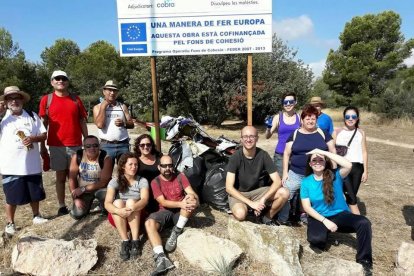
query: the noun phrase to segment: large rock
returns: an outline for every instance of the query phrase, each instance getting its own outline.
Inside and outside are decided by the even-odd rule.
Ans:
[[[308,276],[317,276],[321,275],[330,276],[344,275],[351,276],[364,276],[364,271],[362,266],[356,262],[333,258],[328,258],[330,259],[319,260],[316,262],[308,262],[302,263],[303,273]]]
[[[220,272],[220,269],[226,268],[232,268],[236,260],[240,257],[243,252],[239,246],[230,240],[219,238],[215,236],[207,234],[204,231],[196,229],[187,229],[178,237],[177,246],[188,262],[196,266],[198,266],[203,270],[207,272],[214,272],[212,271]]]
[[[98,259],[96,249],[97,243],[94,239],[86,240],[75,239],[71,241],[49,239],[33,236],[27,236],[19,239],[18,243],[14,246],[12,254],[12,266],[13,270],[24,274],[43,275],[82,275],[87,273],[96,263]]]
[[[270,265],[273,273],[277,275],[303,275],[298,254],[300,249],[300,245],[298,240],[294,238],[293,230],[288,227],[282,226],[278,227],[254,224],[250,222],[240,222],[230,218],[228,224],[228,230],[230,239],[236,243],[254,259],[260,262],[266,263]]]
[[[395,274],[398,275],[414,275],[414,244],[405,242],[403,242],[400,247],[397,253],[396,259],[396,263]]]

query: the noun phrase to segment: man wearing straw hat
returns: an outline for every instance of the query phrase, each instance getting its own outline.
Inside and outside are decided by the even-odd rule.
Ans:
[[[119,90],[116,82],[112,80],[108,80],[103,87],[103,96],[101,103],[94,106],[93,111],[94,121],[99,130],[98,131],[98,135],[101,140],[101,147],[111,157],[113,165],[123,153],[129,152],[129,137],[127,129],[134,128],[134,123],[125,104],[118,102],[117,99]]]
[[[46,222],[48,220],[41,217],[39,210],[39,202],[45,199],[45,192],[43,187],[41,163],[39,148],[39,142],[46,140],[46,130],[37,114],[23,110],[23,105],[30,100],[30,96],[26,93],[22,91],[16,86],[9,86],[4,89],[4,93],[0,98],[0,114],[5,114],[0,124],[0,157],[1,155],[0,165],[3,187],[6,199],[6,222],[5,233],[10,236],[14,236],[16,229],[14,222],[14,218],[17,205],[21,205],[30,204],[33,214],[33,223],[38,224]]]
[[[334,129],[333,122],[330,116],[322,112],[322,108],[326,107],[325,101],[324,103],[321,97],[312,97],[309,103],[315,107],[316,107],[319,113],[317,120],[317,123],[318,127],[332,135]]]
[[[86,123],[87,117],[87,112],[80,98],[73,94],[69,93],[69,78],[65,71],[56,70],[51,74],[51,84],[55,91],[42,97],[39,107],[39,115],[43,120],[44,125],[48,129],[47,142],[50,153],[50,168],[56,172],[56,190],[59,206],[58,215],[67,215],[69,211],[65,203],[65,184],[68,176],[71,157],[77,150],[81,149],[82,143],[82,137],[88,136],[88,131]],[[47,154],[47,150],[43,142],[41,148],[42,156]]]

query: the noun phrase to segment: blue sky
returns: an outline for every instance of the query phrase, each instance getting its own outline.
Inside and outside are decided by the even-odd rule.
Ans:
[[[0,27],[3,27],[11,33],[14,41],[18,43],[25,53],[28,60],[35,61],[41,61],[40,54],[46,47],[50,47],[59,38],[72,39],[83,49],[97,40],[106,40],[118,48],[118,42],[116,4],[115,0],[77,0],[63,1],[41,0],[1,0],[0,5]],[[412,0],[288,0],[273,0],[273,29],[289,46],[298,51],[298,57],[311,67],[317,76],[323,69],[327,54],[330,48],[336,49],[339,44],[338,38],[344,27],[345,23],[350,21],[355,16],[359,16],[369,13],[377,13],[387,10],[392,10],[400,14],[402,21],[401,30],[406,39],[414,37],[414,13]],[[413,55],[407,64],[412,65],[414,61]]]

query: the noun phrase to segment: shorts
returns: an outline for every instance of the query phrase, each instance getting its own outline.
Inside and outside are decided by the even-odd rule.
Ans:
[[[173,225],[177,224],[180,214],[180,209],[162,209],[158,211],[149,215],[148,219],[152,219],[158,223],[160,224],[159,232],[160,231],[161,232],[164,228],[165,227],[173,226]]]
[[[140,224],[142,226],[143,226],[145,222],[146,218],[147,220],[148,214],[147,212],[144,208],[142,211],[141,209]],[[111,213],[108,213],[108,221],[112,226],[116,228],[116,226],[113,217]],[[127,229],[130,230],[129,224],[127,224]]]
[[[275,166],[276,164],[276,169],[280,177],[282,178],[283,172],[283,154],[280,154],[275,152],[273,159]]]
[[[270,188],[271,187],[267,186],[265,187],[261,187],[257,189],[251,191],[245,192],[240,192],[242,195],[250,200],[254,201],[258,200],[266,194]],[[228,200],[229,198],[229,202],[230,210],[236,203],[240,203],[245,204],[245,203],[229,195]],[[268,201],[266,203],[267,206],[270,206],[272,202]]]
[[[294,172],[291,170],[289,170],[288,173],[288,178],[283,186],[287,188],[289,191],[290,192],[289,201],[293,198],[295,194],[299,191],[301,184],[302,180],[306,177],[304,175],[298,174]]]
[[[50,166],[52,170],[57,171],[62,171],[68,169],[69,169],[70,164],[72,155],[77,153],[75,152],[83,147],[79,146],[73,146],[69,147],[63,146],[51,146],[49,147],[50,157]]]
[[[33,202],[38,202],[45,199],[46,195],[43,187],[42,174],[35,174],[31,175],[20,176],[12,175],[3,175],[3,188],[5,195],[6,199],[6,203],[10,205],[24,205]]]

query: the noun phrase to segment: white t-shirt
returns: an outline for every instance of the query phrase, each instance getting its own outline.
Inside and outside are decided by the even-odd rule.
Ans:
[[[100,139],[104,139],[108,141],[122,141],[129,138],[127,130],[124,126],[120,127],[115,125],[115,120],[119,118],[126,122],[125,115],[121,104],[117,102],[116,106],[107,105],[105,112],[105,126],[101,129],[98,130],[98,134]]]
[[[362,148],[362,135],[361,131],[358,130],[355,135],[349,147],[346,156],[345,154],[345,158],[349,160],[350,162],[363,163]],[[347,146],[354,132],[354,130],[348,130],[342,129],[338,134],[336,140],[336,144],[338,145],[342,145]]]
[[[39,135],[46,132],[46,130],[38,115],[33,111],[34,119],[25,111],[19,116],[13,116],[8,109],[0,125],[0,136],[1,134],[0,143],[0,171],[2,175],[25,175],[38,174],[42,172],[41,165],[41,161],[39,149],[39,143],[33,143],[33,148],[29,150],[24,146],[21,139],[17,134],[18,131],[23,131],[26,136],[30,136]]]
[[[81,187],[98,182],[100,178],[101,170],[99,163],[99,154],[95,161],[88,160],[86,153],[84,151],[81,161],[79,165],[79,169],[78,182],[79,187]]]

